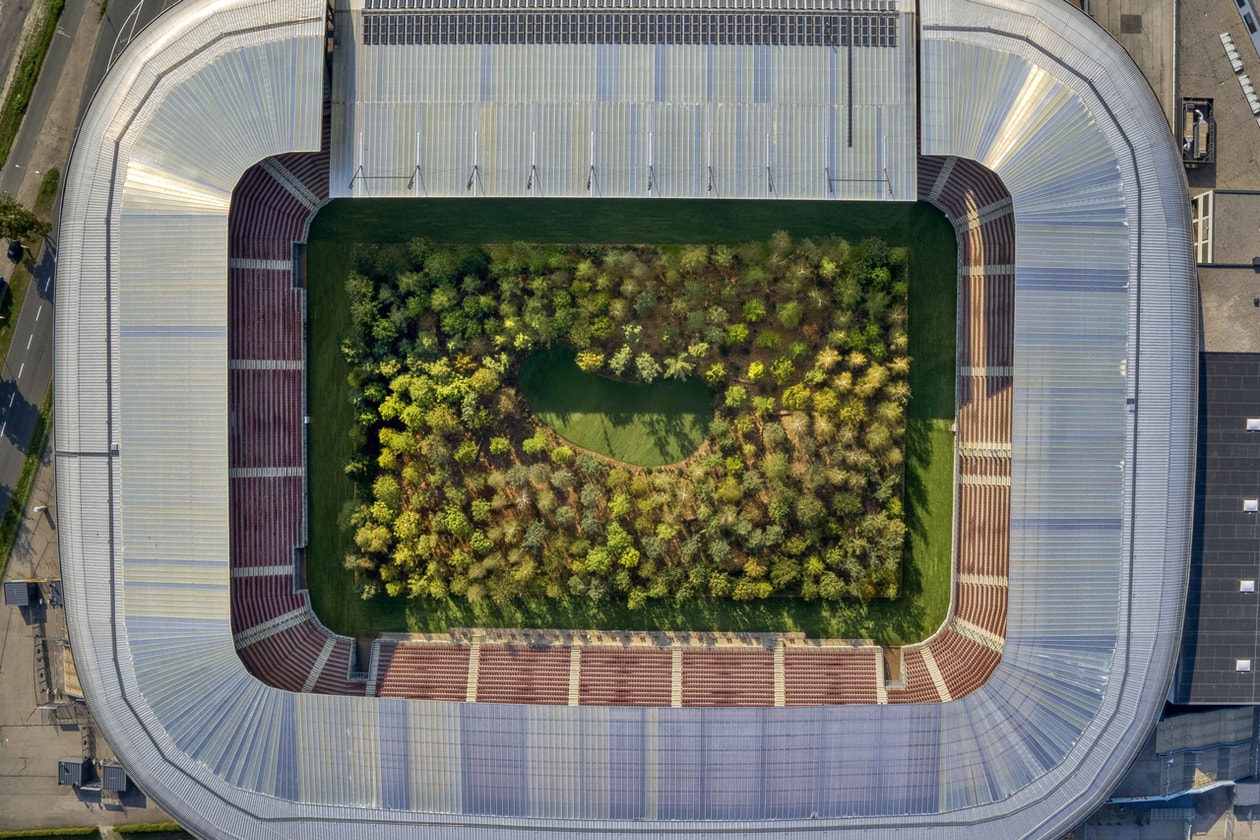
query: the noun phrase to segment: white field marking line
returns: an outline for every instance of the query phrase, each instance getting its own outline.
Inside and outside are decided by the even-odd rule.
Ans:
[[[20,366],[17,378],[20,379],[24,370],[24,361]]]
[[[37,314],[36,315],[35,320],[37,323],[42,312],[42,303],[37,310]]]

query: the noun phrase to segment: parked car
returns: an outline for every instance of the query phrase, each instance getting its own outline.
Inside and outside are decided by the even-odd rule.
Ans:
[[[10,240],[7,251],[8,259],[15,264],[21,260],[23,253],[23,246],[18,240]]]

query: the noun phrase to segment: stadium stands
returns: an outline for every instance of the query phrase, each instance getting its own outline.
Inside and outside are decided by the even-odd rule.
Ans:
[[[837,703],[877,703],[879,698],[879,686],[883,679],[879,648],[868,647],[859,649],[790,649],[785,652],[785,705],[821,705]]]
[[[965,655],[976,644],[962,637],[951,619],[928,641],[930,669],[914,645],[903,650],[908,662],[904,684],[881,696],[882,672],[872,665],[877,654],[873,649],[841,648],[824,653],[789,650],[787,702],[792,705],[867,702],[940,702],[942,684],[950,700],[981,687],[999,660],[1005,627],[1009,523],[1013,286],[1010,262],[993,267],[985,256],[997,252],[1009,259],[1013,228],[1010,197],[992,172],[963,159],[924,158],[919,164],[921,194],[935,199],[955,224],[964,256],[960,298],[958,457],[958,568],[952,614],[982,635],[992,656]],[[362,682],[296,679],[311,673],[324,645],[305,644],[275,677],[266,669],[275,657],[249,648],[287,643],[291,635],[255,638],[242,632],[309,608],[305,594],[293,590],[292,549],[302,541],[300,483],[291,476],[259,476],[259,471],[301,470],[302,403],[300,352],[293,354],[293,336],[301,331],[301,290],[293,287],[289,269],[231,268],[232,295],[229,321],[233,344],[252,354],[232,357],[229,397],[232,406],[233,520],[233,625],[245,663],[257,677],[278,687],[364,691]],[[417,646],[388,640],[374,649],[380,658],[370,693],[408,698],[569,704],[569,648],[482,648],[476,675],[467,674],[468,653],[438,654],[439,641]],[[230,232],[234,259],[243,264],[243,253],[291,252],[292,240],[269,244],[235,226],[259,224],[266,230],[302,230],[320,193],[311,188],[326,172],[327,154],[272,158],[247,171],[234,195]],[[683,651],[680,706],[776,706],[775,661],[770,651],[725,651],[702,648]],[[665,652],[649,650],[585,648],[574,665],[578,704],[671,705],[671,669]],[[334,667],[340,667],[353,640],[329,637]],[[267,317],[262,327],[249,297],[234,292],[238,276],[243,289],[260,297]],[[827,665],[827,676],[806,676],[806,661]],[[642,686],[627,678],[637,664],[644,667]],[[257,517],[249,510],[257,499],[272,516]],[[290,218],[287,228],[267,221],[279,215]],[[450,669],[461,660],[466,666],[461,678]],[[326,632],[311,615],[314,637]],[[436,665],[431,683],[424,673]]]
[[[563,647],[540,647],[501,645],[491,645],[480,647],[480,666],[478,670],[476,697],[477,702],[518,703],[564,705],[568,702],[571,658],[569,650]]]
[[[582,705],[671,706],[673,655],[669,649],[583,647],[581,651],[579,701]]]
[[[348,671],[353,640],[331,636],[316,620],[295,577],[293,549],[304,544],[302,290],[293,281],[292,254],[318,204],[327,196],[328,152],[289,154],[267,159],[247,171],[234,191],[229,223],[229,376],[232,545],[232,621],[242,658],[255,676],[281,689],[362,693],[366,683],[327,676]],[[962,250],[959,379],[959,573],[984,575],[985,585],[957,583],[953,613],[991,636],[999,652],[1005,625],[1005,590],[1009,512],[1012,276],[1007,262],[993,270],[988,256],[999,252],[1009,261],[1013,236],[1010,198],[994,174],[966,160],[923,158],[919,165],[921,193],[936,201],[956,225]],[[700,649],[685,651],[680,705],[776,705],[775,665],[769,652],[738,653]],[[480,659],[477,701],[568,704],[568,652],[543,655],[506,648]],[[664,654],[637,650],[606,662],[606,652],[584,649],[576,673],[581,676],[577,702],[670,705],[669,680],[628,690],[625,677],[633,657],[650,669]],[[805,689],[799,663],[791,669],[790,704],[878,702],[881,674],[870,663],[872,651],[848,649],[829,653],[824,660],[843,678],[815,680]],[[408,669],[428,667],[437,654],[396,656],[396,641],[376,648],[383,658],[370,692],[421,699],[467,699],[466,691],[455,696],[439,669],[432,684]],[[953,699],[982,685],[998,660],[959,657],[955,626],[949,622],[928,643]],[[886,695],[894,702],[937,702],[940,696],[919,656],[907,650],[906,684]],[[290,622],[301,612],[310,626],[300,631],[285,623],[275,635],[247,632],[277,622]],[[529,676],[530,664],[562,661],[565,674]],[[275,649],[299,640],[287,658]],[[820,689],[835,684],[834,697]],[[601,673],[611,684],[598,686]],[[969,672],[978,662],[986,671]]]
[[[229,497],[231,524],[231,617],[236,646],[247,669],[269,685],[287,690],[337,694],[364,694],[367,680],[351,673],[355,640],[330,634],[314,615],[294,564],[295,550],[305,545],[304,346],[304,292],[294,281],[293,245],[303,240],[310,217],[328,196],[328,116],[325,108],[322,152],[269,157],[245,172],[234,190],[228,221],[229,451]]]
[[[774,671],[773,654],[769,651],[745,650],[684,650],[682,656],[683,705],[690,706],[774,706]]]
[[[847,49],[863,70],[853,87],[830,47],[552,44],[443,48],[365,43],[358,0],[346,0],[336,14],[310,0],[183,0],[131,41],[88,107],[67,174],[57,292],[56,424],[59,533],[69,630],[80,677],[102,731],[143,789],[199,837],[485,837],[859,831],[870,837],[994,838],[1059,836],[1102,798],[1142,744],[1167,693],[1185,593],[1194,445],[1195,311],[1184,181],[1164,117],[1144,80],[1111,39],[1076,9],[1050,0],[924,0],[901,14],[896,47]],[[260,199],[247,235],[229,235],[230,196],[245,171],[276,154],[320,148],[322,95],[332,43],[333,119],[330,165],[338,191],[415,180],[414,195],[464,196],[470,169],[480,191],[521,194],[531,123],[546,123],[572,142],[542,144],[552,194],[597,194],[585,181],[643,195],[643,139],[665,144],[672,193],[705,195],[705,138],[728,100],[745,115],[715,129],[717,187],[757,198],[780,185],[787,195],[914,194],[915,147],[941,163],[927,197],[967,208],[961,272],[1010,277],[1016,290],[1010,358],[974,355],[959,400],[961,530],[988,541],[985,512],[1007,511],[1006,568],[980,550],[960,556],[954,619],[924,646],[902,649],[904,690],[888,686],[887,702],[747,708],[565,707],[581,698],[584,651],[493,644],[486,688],[470,644],[464,688],[543,698],[547,703],[418,701],[331,695],[356,661],[353,645],[317,633],[299,596],[265,569],[293,564],[284,540],[234,531],[265,520],[233,511],[228,497],[273,505],[236,470],[271,470],[296,485],[286,436],[260,442],[247,468],[227,455],[233,422],[228,395],[260,387],[230,373],[226,282],[232,270],[283,271],[311,182],[295,161],[250,177]],[[724,689],[709,674],[753,667],[754,696],[787,704],[796,655],[787,644],[690,662],[697,703]],[[970,160],[995,173],[1010,194],[1012,228],[1004,228],[1001,194],[952,176]],[[233,594],[250,591],[287,613],[232,622]],[[262,684],[241,663],[259,656],[288,690]],[[533,73],[504,73],[503,51],[527,53]],[[876,82],[893,87],[848,109],[842,97]],[[743,66],[751,83],[733,93],[713,84]],[[809,101],[779,96],[798,79],[810,84]],[[670,650],[670,700],[684,689]],[[512,671],[531,657],[546,663],[533,677]],[[383,640],[368,689],[382,687]],[[989,339],[1002,325],[968,318]],[[893,177],[861,187],[885,163]],[[992,444],[1006,422],[1011,451]],[[846,120],[859,128],[840,155]],[[763,118],[789,148],[770,145]],[[258,552],[248,564],[229,561],[242,549]],[[409,82],[438,86],[418,98]],[[269,289],[284,312],[283,282]],[[260,402],[242,420],[273,410]],[[996,662],[983,686],[970,681]]]
[[[466,699],[468,688],[469,646],[445,642],[400,644],[393,641],[380,641],[377,654],[379,675],[374,691],[378,696],[447,701],[462,701]]]

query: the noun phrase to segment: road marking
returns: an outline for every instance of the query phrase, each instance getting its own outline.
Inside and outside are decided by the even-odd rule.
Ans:
[[[33,340],[33,332],[28,338],[28,342],[25,349],[29,350],[32,342]]]
[[[24,361],[19,368],[19,372],[17,378],[20,379],[24,370]]]
[[[35,319],[36,323],[39,319],[40,315],[42,312],[42,303],[37,310],[37,314]]]
[[[10,408],[13,404],[16,396],[16,390],[11,396],[9,403]]]
[[[46,279],[43,291],[46,293],[48,290],[51,280],[51,275]]]
[[[6,428],[7,426],[7,421],[3,422],[5,423],[0,424],[0,436],[3,436]]]

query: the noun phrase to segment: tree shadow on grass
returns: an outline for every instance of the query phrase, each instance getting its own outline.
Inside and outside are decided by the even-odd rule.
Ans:
[[[904,504],[906,513],[905,520],[909,533],[923,538],[927,536],[926,513],[929,503],[929,496],[924,476],[930,466],[932,455],[931,426],[928,422],[910,420],[906,425],[905,439]]]
[[[809,638],[869,639],[881,644],[906,644],[920,641],[937,628],[922,626],[928,615],[924,604],[909,592],[921,586],[916,571],[908,570],[905,582],[907,591],[901,599],[864,601],[849,599],[835,602],[784,597],[740,603],[726,598],[697,597],[678,605],[672,600],[651,600],[639,610],[631,610],[625,605],[623,593],[612,593],[597,602],[580,596],[518,598],[504,605],[485,599],[475,605],[462,598],[418,598],[407,601],[406,622],[409,632],[444,632],[454,627],[472,627],[646,631],[744,632],[757,633],[800,632]]]
[[[711,394],[705,385],[697,380],[644,383],[618,381],[579,370],[569,348],[554,348],[532,356],[521,365],[518,382],[535,415],[564,438],[612,458],[647,467],[677,462],[695,450],[703,439],[706,420],[711,414]],[[583,419],[593,418],[599,427],[581,429]]]
[[[700,445],[704,437],[704,416],[696,413],[647,415],[642,421],[655,449],[664,459],[663,464],[675,463],[682,460],[694,452]]]

